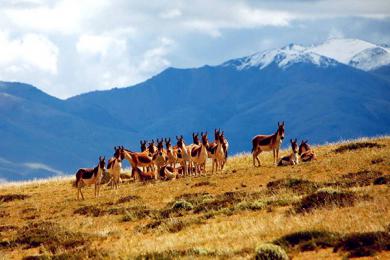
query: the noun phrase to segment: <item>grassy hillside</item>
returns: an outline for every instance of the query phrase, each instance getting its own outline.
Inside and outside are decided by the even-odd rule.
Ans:
[[[18,259],[29,256],[111,258],[125,257],[132,258],[254,258],[256,247],[263,243],[273,243],[281,246],[288,256],[295,259],[340,258],[347,256],[378,256],[384,259],[390,256],[390,136],[376,139],[357,140],[314,148],[318,156],[318,161],[287,167],[276,167],[272,165],[272,153],[261,154],[263,167],[253,169],[251,156],[246,154],[229,158],[226,169],[221,173],[200,177],[188,177],[168,182],[160,181],[149,183],[131,182],[123,184],[117,192],[104,186],[98,199],[93,198],[93,188],[88,188],[84,190],[85,201],[76,201],[76,189],[72,187],[70,179],[53,180],[0,186],[0,258]],[[290,151],[282,151],[283,155]]]

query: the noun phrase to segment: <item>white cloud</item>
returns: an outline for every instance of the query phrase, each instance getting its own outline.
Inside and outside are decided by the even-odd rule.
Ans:
[[[176,9],[167,10],[163,12],[160,13],[160,17],[164,19],[171,19],[176,18],[182,16],[182,13],[180,9],[174,8]]]
[[[0,68],[12,73],[22,73],[26,70],[38,70],[53,74],[57,74],[57,59],[59,51],[56,45],[43,35],[33,34],[30,33],[17,38],[11,38],[7,32],[0,32]]]
[[[117,39],[113,37],[101,35],[90,35],[81,35],[76,46],[78,52],[84,54],[93,54],[91,55],[99,54],[102,56],[106,56],[109,52],[109,51],[114,49],[117,51],[124,53],[126,50],[126,41],[122,39]]]
[[[64,175],[64,172],[61,171],[53,168],[45,164],[41,163],[34,162],[30,162],[28,163],[24,163],[23,166],[24,166],[31,169],[36,170],[45,170],[52,173],[56,175]]]

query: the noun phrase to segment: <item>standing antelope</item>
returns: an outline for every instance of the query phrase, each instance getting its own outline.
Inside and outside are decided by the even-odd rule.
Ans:
[[[202,131],[201,135],[202,141],[199,145],[194,145],[191,150],[191,160],[194,164],[195,170],[195,174],[199,173],[200,175],[201,173],[203,168],[204,172],[205,170],[206,161],[208,156],[207,148],[208,146],[207,131],[204,135]]]
[[[163,139],[159,140],[157,138],[157,152],[153,155],[153,159],[154,163],[157,167],[157,171],[159,172],[160,168],[166,165],[167,163],[167,156],[166,152],[163,148]]]
[[[282,157],[278,163],[278,166],[281,166],[294,165],[299,163],[298,156],[298,150],[297,139],[294,140],[290,139],[291,146],[292,150],[293,153],[287,156]]]
[[[225,159],[225,152],[223,148],[224,139],[223,139],[222,135],[218,132],[216,136],[216,144],[214,157],[212,163],[212,173],[214,173],[214,165],[217,173],[218,169],[219,169],[223,170]]]
[[[207,151],[208,149],[208,157],[212,160],[213,164],[216,157],[216,154],[217,142],[219,138],[219,136],[220,130],[215,129],[214,132],[215,141],[211,143],[210,142]]]
[[[145,169],[149,168],[153,168],[154,170],[154,164],[153,159],[146,154],[144,153],[139,153],[133,152],[127,149],[124,149],[122,146],[124,158],[129,161],[130,165],[131,163],[132,168],[143,167],[145,167]],[[148,171],[144,171],[142,172],[146,172]]]
[[[177,142],[177,148],[178,146],[177,155],[178,161],[181,165],[182,166],[184,171],[184,175],[193,173],[192,172],[191,161],[191,156],[184,142],[183,136],[181,135],[180,137],[176,136]]]
[[[222,145],[224,152],[224,157],[225,157],[224,159],[222,169],[225,164],[227,160],[228,155],[228,151],[229,145],[228,141],[225,137],[224,135],[224,131],[222,131],[221,135],[222,141]]]
[[[284,131],[285,133],[284,126],[284,120],[281,125],[278,121],[278,128],[276,132],[272,135],[258,135],[253,138],[252,141],[253,166],[256,167],[256,161],[258,162],[258,166],[262,165],[261,164],[259,159],[258,156],[262,151],[273,151],[274,165],[278,161],[279,153],[280,146],[284,138]]]
[[[167,163],[170,164],[175,170],[177,159],[177,154],[174,150],[171,145],[171,139],[169,138],[170,139],[165,139],[166,148],[167,156]]]
[[[117,189],[120,182],[121,182],[120,175],[121,170],[122,166],[122,160],[124,159],[123,150],[121,147],[114,147],[115,152],[113,157],[109,159],[108,163],[107,164],[107,170],[110,176],[111,177],[110,182],[112,182],[112,188]]]
[[[300,155],[301,159],[303,162],[307,162],[312,160],[316,160],[316,155],[315,153],[307,143],[308,143],[308,140],[304,141],[302,139],[300,146],[299,145],[299,150],[298,154]]]
[[[105,172],[105,158],[100,156],[99,161],[96,167],[94,168],[83,168],[78,170],[76,174],[76,179],[75,186],[78,188],[77,197],[78,201],[80,193],[82,198],[84,201],[84,197],[82,192],[81,189],[84,185],[89,186],[94,184],[95,186],[95,196],[96,198],[99,194],[100,190],[100,185],[103,175],[104,170]]]

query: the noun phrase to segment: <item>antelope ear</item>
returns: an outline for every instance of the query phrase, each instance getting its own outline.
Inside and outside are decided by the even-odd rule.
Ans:
[[[278,122],[278,128],[280,125],[279,120]]]
[[[290,143],[293,143],[293,141],[294,140],[290,139]]]
[[[170,141],[168,142],[171,142],[171,138],[167,139]]]
[[[178,142],[179,140],[178,136],[177,135],[176,138]]]
[[[282,126],[286,125],[285,124],[283,120],[282,122]]]
[[[296,143],[297,142],[297,138],[296,137],[294,142]]]
[[[307,141],[309,140],[305,140],[305,143],[309,142]]]
[[[183,135],[179,136],[182,138],[180,139],[183,139]]]

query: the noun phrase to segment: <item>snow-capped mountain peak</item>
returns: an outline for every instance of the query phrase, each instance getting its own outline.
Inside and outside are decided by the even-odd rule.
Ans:
[[[314,64],[318,66],[327,66],[331,65],[335,63],[335,61],[312,52],[303,46],[295,44],[290,44],[286,46],[279,49],[274,49],[256,53],[252,55],[242,58],[234,60],[229,61],[221,65],[224,66],[233,66],[240,70],[256,67],[263,69],[273,63],[277,64],[281,68],[287,68],[293,64],[301,62],[310,63]]]
[[[390,64],[390,52],[388,48],[358,39],[331,38],[321,44],[308,47],[295,44],[290,44],[279,49],[274,49],[256,53],[252,55],[238,59],[228,61],[222,66],[233,66],[239,70],[255,67],[262,69],[274,63],[283,69],[300,62],[311,63],[318,66],[325,67],[334,65],[338,62],[360,69],[367,71],[372,70]]]

